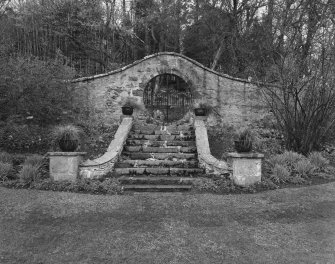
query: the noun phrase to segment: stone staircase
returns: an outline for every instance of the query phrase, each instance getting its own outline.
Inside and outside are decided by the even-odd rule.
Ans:
[[[115,174],[118,178],[126,191],[183,191],[191,189],[194,178],[204,174],[204,170],[199,167],[193,126],[188,124],[164,126],[152,125],[144,125],[135,124],[129,134],[125,145],[118,162],[115,165]]]

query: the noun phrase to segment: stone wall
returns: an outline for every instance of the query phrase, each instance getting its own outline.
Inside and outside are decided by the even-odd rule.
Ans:
[[[261,118],[268,113],[261,99],[261,93],[258,87],[246,80],[234,78],[223,74],[218,73],[206,67],[195,61],[180,54],[166,52],[151,55],[120,69],[104,74],[77,79],[72,82],[76,84],[77,89],[84,91],[88,90],[88,95],[92,108],[92,114],[97,115],[107,122],[117,122],[121,114],[120,102],[122,98],[131,95],[138,97],[138,100],[143,100],[143,92],[147,84],[150,80],[158,75],[166,73],[174,74],[184,79],[190,86],[193,94],[195,98],[204,98],[212,105],[218,107],[222,122],[238,126],[246,123],[250,123]],[[219,120],[211,116],[208,120],[209,123],[214,123]]]

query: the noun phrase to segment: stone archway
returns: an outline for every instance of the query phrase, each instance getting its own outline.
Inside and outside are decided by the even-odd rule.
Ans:
[[[191,109],[193,102],[193,98],[191,89],[191,85],[182,78],[174,74],[168,73],[164,73],[156,76],[149,81],[146,86],[143,92],[143,100],[144,104],[147,109],[152,114],[156,111],[160,111],[163,116],[165,122],[169,123],[183,118],[186,113]]]

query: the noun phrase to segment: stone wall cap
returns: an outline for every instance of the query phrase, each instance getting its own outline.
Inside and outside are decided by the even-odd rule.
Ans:
[[[86,152],[48,152],[47,154],[50,156],[80,156],[85,155],[88,153]]]
[[[264,158],[264,154],[258,153],[241,153],[234,152],[230,153],[227,153],[228,157],[237,158],[256,159],[254,158],[259,159],[260,159]]]

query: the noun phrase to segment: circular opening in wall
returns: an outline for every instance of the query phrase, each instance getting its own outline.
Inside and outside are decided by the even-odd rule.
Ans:
[[[152,115],[159,115],[159,119],[160,119],[166,122],[171,122],[176,121],[182,119],[187,112],[191,109],[193,101],[190,85],[186,82],[180,77],[176,75],[172,74],[163,74],[155,77],[148,82],[144,91],[143,97],[143,101],[146,107]]]

